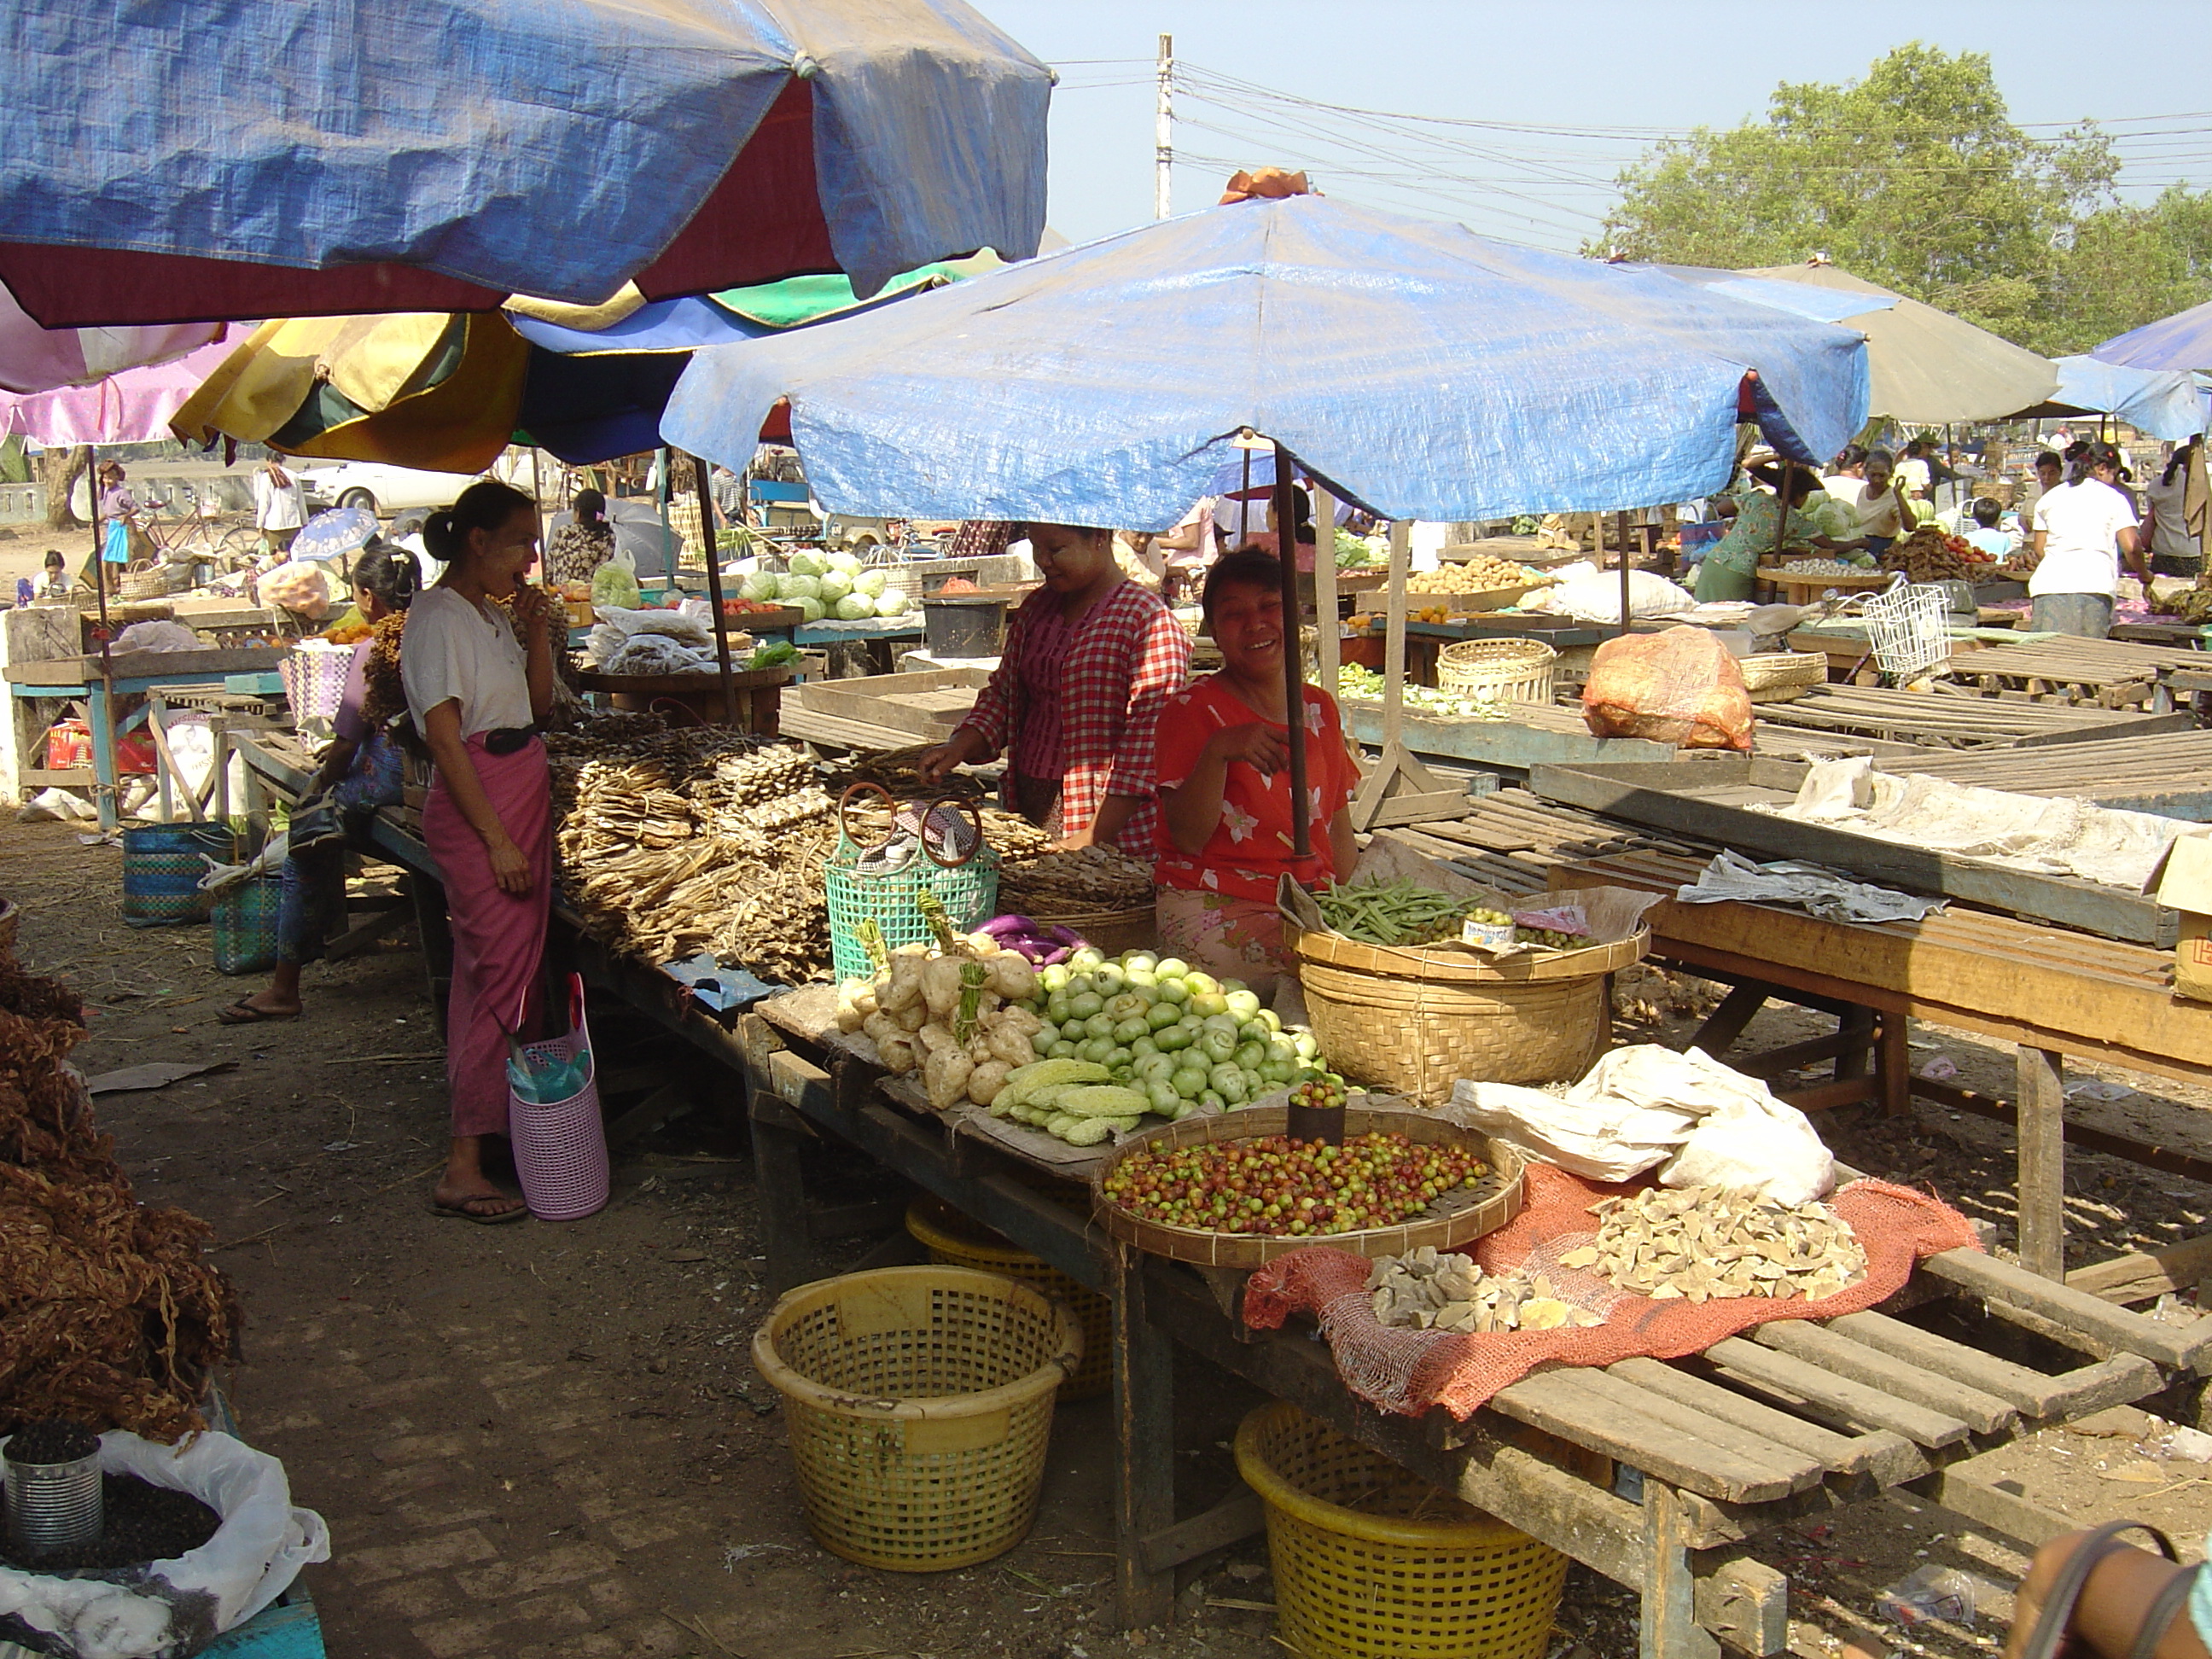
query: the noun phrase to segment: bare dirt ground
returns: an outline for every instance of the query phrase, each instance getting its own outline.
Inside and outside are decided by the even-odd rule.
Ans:
[[[180,1205],[210,1220],[248,1315],[242,1363],[224,1380],[248,1439],[285,1459],[296,1498],[330,1521],[335,1559],[307,1573],[333,1655],[404,1659],[538,1654],[815,1659],[1255,1659],[1273,1653],[1265,1549],[1255,1540],[1200,1565],[1173,1626],[1123,1635],[1111,1628],[1109,1420],[1103,1399],[1061,1408],[1036,1532],[1000,1561],[954,1575],[899,1576],[858,1568],[815,1549],[804,1530],[773,1395],[751,1371],[747,1347],[765,1311],[750,1165],[729,1089],[620,1160],[614,1203],[585,1223],[484,1228],[433,1218],[425,1204],[446,1130],[439,1042],[410,945],[307,971],[308,1016],[295,1023],[225,1030],[213,1013],[253,984],[215,975],[205,928],[131,931],[118,921],[120,854],[52,824],[0,826],[0,892],[23,906],[22,960],[76,985],[94,1012],[78,1061],[88,1074],[149,1060],[225,1060],[235,1068],[152,1092],[101,1096],[99,1110],[145,1201]],[[1820,1656],[1850,1636],[1889,1650],[1960,1656],[1991,1650],[2009,1604],[2001,1596],[1969,1631],[1923,1626],[1907,1641],[1875,1620],[1875,1592],[1924,1560],[1961,1566],[2005,1587],[2023,1563],[2003,1545],[1917,1501],[1886,1500],[1772,1535],[1765,1553],[1796,1582],[1797,1653]],[[2134,1514],[2191,1539],[2203,1528],[2212,1466],[2159,1462],[2144,1424],[2132,1435],[2041,1434],[2013,1454],[2029,1496],[2085,1522]],[[1844,1157],[1868,1170],[1929,1186],[2008,1236],[2010,1136],[2002,1127],[1923,1104],[1911,1121],[1838,1119],[1824,1126]],[[2076,1153],[2069,1164],[2074,1261],[2203,1231],[2212,1192],[2107,1158]],[[1185,1512],[1215,1502],[1235,1480],[1226,1442],[1256,1395],[1192,1361],[1178,1384]],[[1553,1653],[1621,1659],[1634,1653],[1635,1595],[1577,1570],[1571,1577]],[[2212,1098],[2160,1084],[2154,1096],[2076,1106],[2082,1117],[2202,1152]],[[1968,1085],[2005,1093],[2011,1057],[1933,1030],[1915,1057],[1951,1056]],[[689,1062],[613,1012],[595,1015],[606,1067]],[[1803,1016],[1769,1012],[1751,1035],[1763,1047],[1811,1033]]]

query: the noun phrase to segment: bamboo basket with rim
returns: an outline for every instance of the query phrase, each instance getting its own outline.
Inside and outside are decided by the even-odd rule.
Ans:
[[[1490,1167],[1474,1183],[1441,1196],[1426,1213],[1392,1225],[1335,1234],[1273,1235],[1235,1234],[1171,1226],[1134,1215],[1106,1195],[1103,1183],[1121,1161],[1139,1150],[1243,1140],[1286,1133],[1287,1106],[1253,1107],[1181,1120],[1123,1142],[1092,1176],[1094,1215],[1109,1236],[1153,1254],[1208,1267],[1250,1269],[1291,1251],[1319,1244],[1371,1258],[1400,1255],[1425,1245],[1455,1249],[1504,1225],[1519,1212],[1523,1198],[1525,1161],[1517,1151],[1482,1133],[1434,1115],[1398,1108],[1346,1106],[1346,1139],[1372,1132],[1405,1133],[1411,1141],[1472,1151]]]
[[[1540,951],[1490,960],[1464,951],[1376,946],[1333,933],[1291,930],[1290,939],[1313,1031],[1333,1066],[1348,1080],[1398,1093],[1425,1107],[1441,1104],[1457,1079],[1530,1085],[1578,1079],[1602,1052],[1610,1030],[1607,976],[1642,958],[1650,945],[1650,927],[1642,925],[1628,939],[1570,951]]]
[[[1828,661],[1822,653],[1784,652],[1751,654],[1737,660],[1747,691],[1757,700],[1773,701],[1802,696],[1807,688],[1826,684]]]
[[[1032,920],[1044,926],[1060,925],[1081,935],[1094,947],[1110,957],[1132,950],[1156,948],[1158,937],[1156,902],[1111,911],[1030,913]]]
[[[1495,701],[1547,703],[1552,701],[1559,652],[1542,641],[1524,640],[1469,640],[1449,642],[1438,651],[1437,672],[1439,690],[1449,694],[1489,698]]]

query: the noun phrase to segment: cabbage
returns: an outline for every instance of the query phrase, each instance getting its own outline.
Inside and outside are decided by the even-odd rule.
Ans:
[[[739,588],[740,597],[749,601],[765,602],[775,600],[779,592],[777,578],[773,573],[761,572],[747,576]]]
[[[836,602],[834,614],[837,619],[842,621],[859,621],[869,619],[875,615],[875,601],[867,596],[854,592],[841,598]]]
[[[854,591],[874,599],[882,597],[887,585],[887,573],[880,569],[863,569],[854,576]]]
[[[829,567],[823,556],[816,552],[801,550],[793,551],[787,559],[787,568],[792,574],[818,578]]]
[[[799,598],[797,604],[802,613],[802,618],[805,623],[810,623],[821,622],[826,614],[826,609],[819,599],[811,596]]]
[[[878,601],[875,609],[878,617],[896,617],[904,613],[908,607],[908,600],[904,594],[895,590],[884,593]]]
[[[819,578],[813,574],[793,574],[781,578],[779,582],[779,596],[786,601],[816,599],[820,597]]]
[[[818,597],[830,605],[841,600],[854,591],[851,576],[843,572],[833,569],[817,579]]]
[[[826,562],[829,570],[851,574],[861,569],[861,561],[857,556],[848,550],[841,550],[829,553]]]

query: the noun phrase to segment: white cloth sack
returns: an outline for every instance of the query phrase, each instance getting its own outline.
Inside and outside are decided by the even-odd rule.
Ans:
[[[315,1511],[293,1507],[283,1463],[224,1433],[208,1431],[173,1448],[114,1430],[100,1437],[102,1473],[135,1475],[152,1485],[190,1492],[219,1514],[222,1524],[208,1543],[180,1557],[137,1566],[56,1577],[0,1566],[0,1620],[17,1620],[40,1637],[46,1650],[72,1659],[178,1659],[250,1619],[280,1595],[303,1566],[331,1559],[328,1528]]]
[[[204,643],[191,629],[173,621],[149,621],[133,623],[123,629],[112,642],[112,650],[116,654],[140,652],[170,653],[205,649]]]
[[[1617,569],[1571,577],[1543,594],[1546,610],[1595,622],[1620,623],[1620,583]],[[1632,617],[1651,617],[1673,615],[1695,608],[1697,601],[1691,592],[1653,572],[1638,569],[1631,572],[1629,599]]]
[[[1563,1096],[1515,1085],[1459,1080],[1443,1112],[1447,1117],[1587,1178],[1618,1183],[1661,1165],[1660,1181],[1669,1187],[1714,1185],[1790,1205],[1808,1202],[1832,1189],[1833,1159],[1803,1114],[1775,1098],[1764,1083],[1734,1071],[1694,1048],[1682,1054],[1655,1044],[1614,1049]]]

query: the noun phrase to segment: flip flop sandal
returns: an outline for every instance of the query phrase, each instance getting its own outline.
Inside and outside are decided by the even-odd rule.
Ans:
[[[457,1219],[483,1225],[494,1225],[521,1221],[530,1214],[526,1204],[519,1204],[515,1209],[503,1212],[480,1212],[466,1207],[471,1203],[491,1201],[495,1195],[483,1195],[476,1199],[465,1200],[459,1205],[447,1205],[433,1199],[428,1206],[431,1215],[439,1219]]]
[[[300,1018],[300,1012],[275,1012],[254,1007],[248,995],[217,1012],[216,1018],[219,1024],[233,1027],[291,1020]]]

